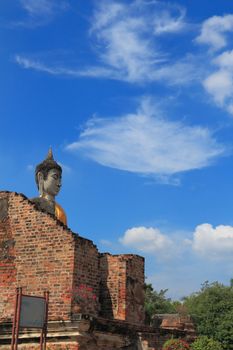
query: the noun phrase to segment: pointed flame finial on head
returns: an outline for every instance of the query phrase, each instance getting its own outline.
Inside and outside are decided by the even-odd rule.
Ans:
[[[54,160],[52,151],[52,147],[50,146],[47,157],[46,159],[49,160]]]

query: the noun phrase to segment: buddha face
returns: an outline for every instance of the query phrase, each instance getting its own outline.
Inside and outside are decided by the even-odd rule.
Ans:
[[[59,193],[61,185],[61,174],[59,170],[55,169],[50,169],[47,175],[47,178],[43,180],[43,189],[44,193],[49,195],[53,197],[57,195]]]

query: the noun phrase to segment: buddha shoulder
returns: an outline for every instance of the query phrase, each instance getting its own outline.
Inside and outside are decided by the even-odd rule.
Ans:
[[[50,214],[55,215],[55,204],[53,202],[49,201],[46,199],[42,197],[36,197],[29,200],[32,202],[33,202],[38,210],[42,210],[48,212]]]

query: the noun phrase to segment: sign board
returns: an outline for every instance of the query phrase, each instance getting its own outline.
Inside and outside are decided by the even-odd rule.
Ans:
[[[41,297],[37,297],[22,295],[21,304],[20,316],[19,327],[38,328],[43,328],[45,323],[46,315],[46,301],[45,299]]]
[[[20,328],[37,328],[41,329],[40,342],[40,350],[46,350],[47,325],[48,319],[48,310],[49,296],[49,292],[44,292],[44,297],[36,296],[24,295],[22,292],[22,287],[16,288],[15,310],[12,325],[12,331],[11,350],[18,350],[18,344],[19,332]]]

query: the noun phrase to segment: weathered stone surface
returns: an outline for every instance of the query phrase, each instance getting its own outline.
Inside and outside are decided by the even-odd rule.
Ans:
[[[6,219],[8,214],[8,200],[7,198],[3,198],[1,199],[0,200],[0,222]]]
[[[34,203],[36,208],[39,210],[44,211],[52,215],[55,215],[55,202],[48,201],[47,199],[40,197],[36,197],[29,200]]]
[[[166,331],[145,326],[132,324],[124,321],[114,320],[110,320],[99,318],[93,318],[90,320],[81,320],[77,322],[55,323],[51,322],[48,326],[48,334],[47,338],[48,350],[72,350],[76,349],[81,350],[111,350],[115,349],[134,350],[161,350],[164,342],[171,337],[182,338],[186,336],[185,332],[176,330],[170,331]],[[39,350],[39,340],[40,332],[34,329],[35,330],[21,331],[19,337],[24,336],[24,344],[19,346],[19,350],[24,350],[28,349],[33,350]],[[9,343],[11,336],[11,329],[9,325],[0,325],[0,345],[0,350],[10,350]],[[6,334],[2,338],[1,334]],[[26,344],[26,339],[30,343]],[[1,345],[4,341],[5,345]]]
[[[15,259],[14,258],[14,257],[11,253],[11,251],[15,244],[15,241],[12,239],[8,239],[0,242],[0,261],[8,259],[9,260]]]

